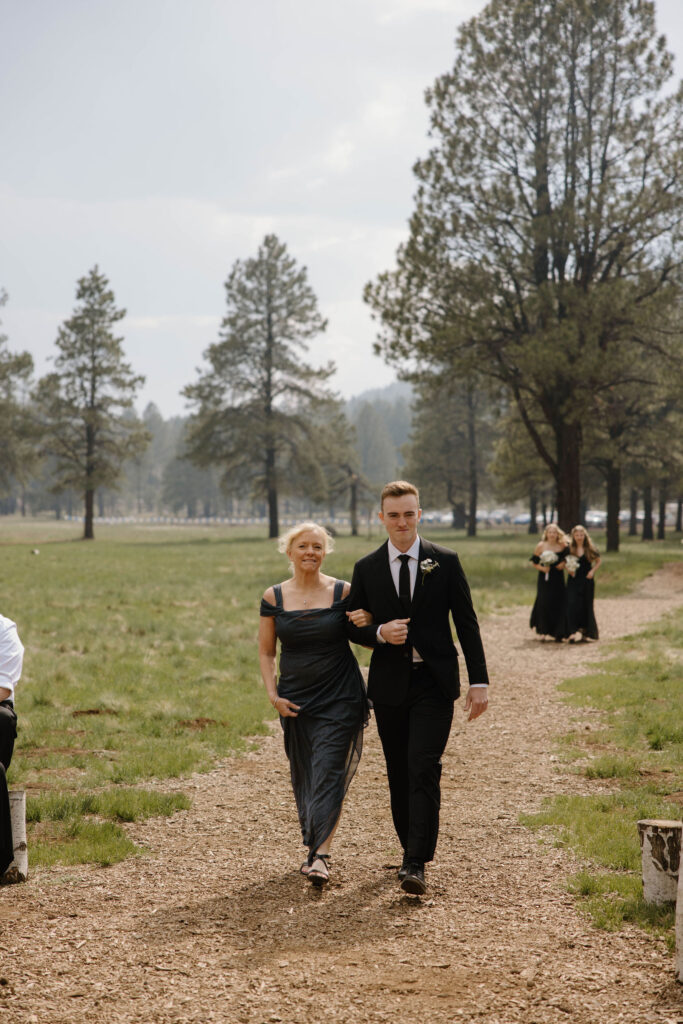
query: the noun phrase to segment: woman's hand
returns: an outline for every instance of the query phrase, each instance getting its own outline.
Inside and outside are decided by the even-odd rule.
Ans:
[[[298,717],[297,714],[301,707],[281,696],[276,696],[274,700],[271,702],[281,717]]]
[[[373,624],[373,618],[370,613],[363,609],[358,609],[353,611],[347,611],[346,614],[348,618],[355,626],[360,627],[371,625]]]
[[[593,579],[594,575],[594,570],[589,570],[587,574],[587,579]]]

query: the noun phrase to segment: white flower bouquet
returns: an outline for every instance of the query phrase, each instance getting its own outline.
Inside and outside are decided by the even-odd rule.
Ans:
[[[549,569],[558,562],[558,554],[550,550],[547,550],[542,552],[539,558],[539,564],[546,569],[545,574],[545,581],[547,582],[549,578]]]
[[[578,557],[574,555],[570,554],[565,558],[566,567],[570,575],[574,576],[580,565],[580,561]]]

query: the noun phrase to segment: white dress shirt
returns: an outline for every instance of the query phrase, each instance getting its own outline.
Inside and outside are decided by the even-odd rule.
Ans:
[[[409,556],[408,568],[410,575],[410,590],[411,600],[414,594],[418,565],[420,545],[419,535],[406,552],[402,552],[388,539],[388,546],[389,564],[392,577],[397,594],[399,594],[399,577],[401,566],[400,556],[405,554]],[[412,654],[413,663],[420,663],[423,659],[413,645]],[[377,637],[382,644],[387,642],[382,636],[380,631],[381,623],[376,632]]]
[[[391,573],[397,593],[399,593],[399,577],[401,565],[400,556],[405,554],[409,556],[408,566],[410,575],[410,588],[411,600],[414,594],[418,566],[420,547],[420,538],[417,537],[413,544],[406,552],[402,552],[394,546],[390,539],[388,542],[388,551]]]
[[[12,620],[0,615],[0,688],[6,689],[10,691],[9,697],[4,699],[13,699],[15,687],[21,676],[24,652],[24,648],[18,636],[16,624]]]

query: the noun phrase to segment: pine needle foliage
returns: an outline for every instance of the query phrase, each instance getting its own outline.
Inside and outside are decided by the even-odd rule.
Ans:
[[[270,537],[278,535],[278,495],[291,477],[311,479],[313,490],[321,483],[315,448],[317,411],[334,396],[323,386],[335,370],[331,363],[317,369],[301,360],[310,342],[327,328],[304,267],[299,266],[276,235],[266,235],[254,258],[236,261],[225,283],[227,307],[218,342],[211,344],[203,354],[208,366],[183,392],[196,409],[189,426],[188,454],[200,464],[218,463],[223,469],[225,482],[233,486],[246,486],[268,503]]]
[[[38,385],[35,396],[42,420],[44,454],[53,456],[56,461],[55,490],[70,488],[84,495],[84,539],[94,539],[94,499],[97,488],[114,485],[122,472],[125,462],[143,451],[150,437],[132,411],[135,395],[145,378],[135,374],[124,358],[122,338],[115,336],[114,327],[125,315],[125,310],[116,308],[114,295],[106,278],[95,265],[89,273],[78,281],[76,295],[77,305],[72,316],[61,325],[56,342],[58,353],[54,360],[55,371],[42,378]]]
[[[427,91],[433,147],[415,166],[418,188],[408,241],[398,250],[396,268],[367,287],[366,296],[382,326],[376,349],[406,373],[428,366],[455,376],[474,366],[508,394],[556,486],[560,522],[578,522],[585,424],[601,415],[600,397],[636,384],[645,389],[656,386],[656,375],[642,373],[641,350],[652,364],[667,363],[680,348],[681,334],[671,335],[671,313],[681,298],[681,225],[683,214],[683,86],[668,90],[673,67],[671,55],[656,30],[654,4],[638,0],[494,0],[459,30],[454,67]]]

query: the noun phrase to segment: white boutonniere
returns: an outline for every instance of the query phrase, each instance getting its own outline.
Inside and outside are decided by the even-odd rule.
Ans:
[[[439,567],[439,563],[434,560],[430,558],[422,560],[419,564],[423,579],[427,575]]]

